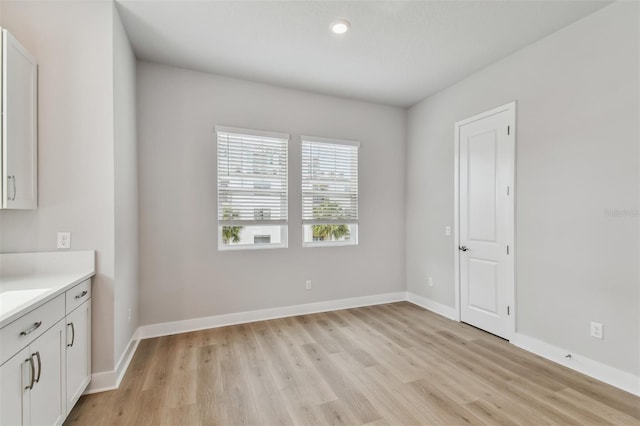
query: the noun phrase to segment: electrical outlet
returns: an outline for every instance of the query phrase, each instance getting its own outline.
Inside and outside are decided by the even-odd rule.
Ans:
[[[62,249],[69,249],[71,246],[71,236],[70,232],[58,232],[57,237],[57,248]]]
[[[599,339],[603,339],[603,325],[600,323],[595,322],[591,321],[590,333],[591,337],[597,338]]]
[[[429,287],[433,287],[434,283],[433,284],[433,279],[432,277],[428,277],[427,284]]]
[[[311,280],[306,280],[306,282],[305,286],[306,290],[311,290],[312,288],[312,284]]]
[[[445,235],[447,236],[451,236],[451,226],[445,226]]]

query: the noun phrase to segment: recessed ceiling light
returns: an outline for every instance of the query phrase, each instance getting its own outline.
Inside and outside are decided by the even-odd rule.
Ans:
[[[351,25],[349,21],[341,19],[333,21],[330,27],[332,32],[336,34],[342,34],[346,33],[349,29]]]

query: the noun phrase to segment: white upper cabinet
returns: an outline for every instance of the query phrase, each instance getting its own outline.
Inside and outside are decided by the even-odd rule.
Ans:
[[[1,199],[0,208],[9,209],[35,209],[37,205],[37,64],[33,56],[7,31],[2,29],[1,55],[2,65],[1,103],[2,119],[0,124],[1,154],[0,170],[2,177],[2,184],[0,190]]]

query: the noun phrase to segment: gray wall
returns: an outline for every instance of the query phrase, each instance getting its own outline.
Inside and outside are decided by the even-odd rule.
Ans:
[[[139,140],[141,325],[245,311],[405,290],[404,267],[404,166],[405,110],[285,89],[164,66],[138,62],[138,112]],[[215,124],[289,133],[289,249],[279,249],[219,252],[217,248],[216,201],[216,147],[214,129]],[[300,181],[300,134],[360,140],[360,245],[353,247],[302,248]],[[305,279],[313,280],[313,290],[304,291]]]
[[[100,372],[113,370],[138,325],[138,210],[135,104],[135,59],[114,5],[111,0],[87,2],[13,1],[2,0],[0,21],[37,59],[39,66],[39,144],[38,149],[39,207],[32,211],[0,211],[0,252],[56,251],[56,232],[69,230],[72,234],[72,249],[95,249],[97,254],[97,274],[93,281],[93,371]],[[128,309],[132,310],[131,321],[128,317]]]
[[[9,30],[37,59],[39,67],[38,209],[30,211],[0,211],[0,251],[5,252],[56,251],[56,232],[70,230],[72,249],[95,249],[97,253],[97,274],[93,282],[93,371],[112,370],[114,361],[114,204],[113,107],[112,4],[108,1],[86,2],[12,1],[2,0],[1,25]]]
[[[128,344],[138,325],[138,189],[137,166],[136,113],[136,60],[114,3],[113,21],[114,117],[115,208],[115,299],[114,303],[115,343],[114,350],[116,363]]]
[[[406,265],[408,290],[449,306],[454,306],[453,237],[444,236],[444,225],[453,225],[454,122],[517,99],[516,266],[517,307],[517,331],[635,374],[639,373],[639,331],[640,323],[638,258],[639,156],[639,60],[638,3],[627,2],[613,4],[504,59],[411,108],[408,117],[407,174],[407,250]],[[601,341],[588,336],[591,319],[603,323],[605,339]],[[434,288],[425,286],[427,274],[434,277]]]

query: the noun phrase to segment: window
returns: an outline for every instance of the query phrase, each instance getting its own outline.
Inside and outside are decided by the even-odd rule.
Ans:
[[[358,235],[358,142],[345,141],[314,137],[302,136],[302,202],[303,246],[310,246],[356,245]]]
[[[288,185],[287,181],[288,165],[288,143],[289,135],[216,126],[217,139],[218,193],[218,245],[220,250],[256,248],[275,248],[287,246]]]

